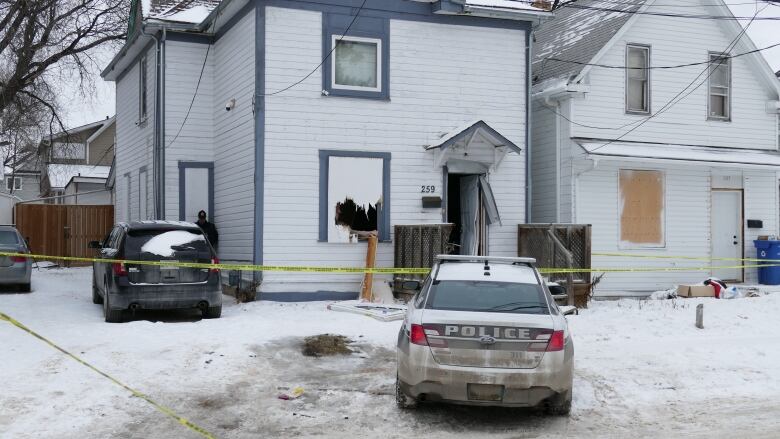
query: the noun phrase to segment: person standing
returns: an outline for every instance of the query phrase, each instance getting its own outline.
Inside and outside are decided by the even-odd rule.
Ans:
[[[206,235],[208,239],[212,246],[216,249],[218,242],[218,233],[215,225],[207,220],[207,216],[205,211],[201,210],[198,214],[198,219],[196,223]]]

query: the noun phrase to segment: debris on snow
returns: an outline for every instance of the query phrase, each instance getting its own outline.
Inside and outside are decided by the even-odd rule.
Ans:
[[[322,334],[320,335],[312,336],[304,338],[304,344],[302,350],[303,355],[311,357],[316,357],[340,355],[349,355],[354,352],[346,346],[353,341],[342,335]]]

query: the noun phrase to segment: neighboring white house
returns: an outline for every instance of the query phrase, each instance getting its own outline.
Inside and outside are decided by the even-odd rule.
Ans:
[[[526,222],[526,170],[530,31],[550,13],[521,2],[498,0],[439,1],[379,0],[347,0],[297,1],[260,0],[134,2],[128,42],[102,74],[117,85],[116,219],[120,220],[155,218],[193,220],[200,209],[206,210],[220,231],[219,251],[222,261],[243,261],[269,265],[364,266],[367,248],[355,231],[378,229],[380,240],[377,262],[381,267],[393,265],[392,225],[454,221],[462,224],[458,240],[465,250],[515,256],[517,224]],[[260,290],[264,292],[357,292],[362,276],[264,272]],[[422,197],[432,197],[433,202],[424,207]]]
[[[584,0],[556,11],[556,18],[543,24],[536,32],[532,122],[532,222],[567,222],[592,224],[593,267],[674,267],[683,271],[645,273],[608,273],[599,286],[599,292],[666,289],[678,283],[700,282],[711,275],[729,280],[757,283],[756,268],[718,268],[711,271],[684,270],[692,267],[741,266],[740,258],[756,258],[753,241],[756,237],[778,235],[778,190],[780,158],[778,151],[778,120],[780,84],[760,53],[735,56],[757,49],[735,19],[679,18],[679,3],[685,3],[685,15],[732,17],[729,8],[720,0],[688,0],[684,2],[621,0],[603,2]],[[702,260],[681,259],[677,257],[698,257]],[[624,256],[603,256],[608,252]],[[691,63],[686,67],[666,68]]]

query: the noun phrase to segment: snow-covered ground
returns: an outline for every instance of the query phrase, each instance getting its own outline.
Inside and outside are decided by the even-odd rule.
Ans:
[[[144,319],[122,324],[104,324],[100,306],[90,303],[90,269],[52,269],[34,272],[32,294],[0,294],[0,312],[6,313],[73,353],[215,434],[227,438],[316,436],[323,437],[564,437],[778,437],[780,430],[780,294],[729,301],[709,299],[597,302],[570,321],[575,340],[576,371],[573,414],[568,418],[548,417],[531,410],[506,410],[432,405],[408,413],[397,410],[393,402],[394,346],[400,322],[381,322],[358,315],[326,311],[325,303],[287,304],[264,302],[236,305],[227,297],[222,319],[202,321],[192,314],[145,313]],[[180,438],[200,437],[123,389],[10,324],[0,321],[0,437],[17,438]],[[300,355],[300,343],[303,336],[324,333],[343,334],[353,339],[361,353],[344,358],[310,358]],[[276,396],[300,385],[306,391],[300,399],[285,402]],[[695,305],[705,303],[705,330],[694,328]]]

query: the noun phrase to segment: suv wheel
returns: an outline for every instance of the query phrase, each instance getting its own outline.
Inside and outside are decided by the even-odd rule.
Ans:
[[[110,308],[109,297],[108,292],[106,292],[103,302],[103,308],[104,312],[105,322],[110,323],[120,323],[122,320],[122,314],[123,314],[122,310],[115,310]]]
[[[222,309],[222,305],[218,305],[218,306],[209,307],[206,309],[202,311],[202,317],[205,319],[213,319],[220,318]]]
[[[403,391],[401,386],[400,381],[397,376],[395,387],[396,391],[396,402],[397,406],[401,409],[414,409],[417,405],[417,401],[413,398],[409,396]]]
[[[103,299],[101,295],[99,293],[93,276],[92,283],[92,298],[93,304],[101,304],[103,303]]]
[[[559,394],[549,399],[546,405],[546,410],[548,414],[558,416],[567,416],[570,414],[572,402],[572,393],[570,389],[569,391]]]

